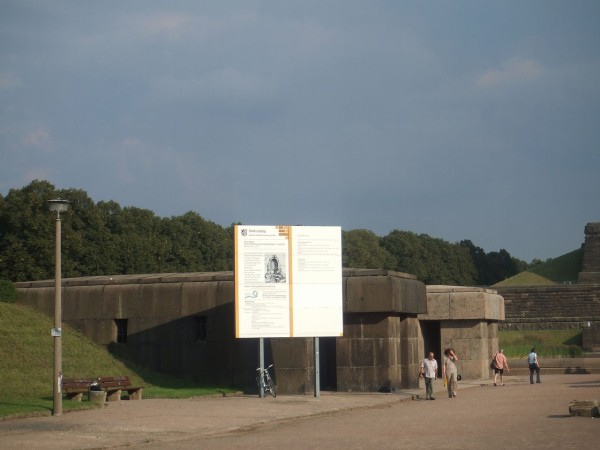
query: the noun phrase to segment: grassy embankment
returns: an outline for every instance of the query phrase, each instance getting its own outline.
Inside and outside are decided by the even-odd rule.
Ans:
[[[583,255],[583,251],[579,249],[556,258],[554,258],[545,263],[535,266],[530,269],[498,283],[490,287],[533,286],[552,285],[575,282],[577,281],[579,272],[581,271],[581,267]]]
[[[504,348],[505,355],[509,358],[524,358],[529,354],[532,347],[535,347],[537,354],[546,358],[560,358],[578,357],[583,356],[582,343],[582,334],[580,329],[569,329],[567,330],[547,330],[525,331],[499,331],[499,344],[500,348]]]
[[[17,305],[0,302],[0,417],[18,415],[41,415],[50,414],[53,406],[52,380],[53,376],[54,344],[50,332],[53,326],[52,319],[32,309]],[[230,392],[234,392],[234,389],[209,386],[200,386],[189,380],[184,380],[155,373],[118,360],[103,347],[95,344],[63,323],[62,347],[63,351],[63,372],[65,377],[92,377],[118,375],[128,375],[136,386],[145,386],[143,398],[184,398]],[[85,399],[81,403],[64,399],[63,404],[64,412],[74,409],[97,407]]]
[[[552,358],[561,357],[574,357],[583,355],[581,329],[568,330],[516,331],[499,331],[499,345],[505,349],[505,353],[508,357],[515,358],[524,357],[529,353],[531,348],[535,347],[538,354],[544,357]],[[578,249],[539,265],[496,284],[492,288],[498,287],[529,286],[547,286],[575,282],[581,269],[583,251]]]

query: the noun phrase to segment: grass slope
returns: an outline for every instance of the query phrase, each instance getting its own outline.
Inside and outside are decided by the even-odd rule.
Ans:
[[[562,284],[568,282],[574,282],[578,279],[578,275],[581,270],[583,251],[581,248],[556,258],[552,259],[547,262],[533,267],[512,277],[495,284],[492,287],[529,286]]]
[[[531,347],[535,347],[538,354],[548,358],[559,357],[565,358],[572,357],[579,357],[583,356],[582,343],[582,333],[580,329],[570,329],[566,330],[546,330],[524,331],[498,331],[499,347],[504,348],[506,356],[510,358],[524,358],[529,354]]]
[[[53,400],[52,384],[54,353],[54,343],[50,333],[53,326],[52,319],[43,314],[28,307],[0,302],[0,382],[0,417],[18,413],[51,412]],[[92,377],[118,375],[128,375],[136,386],[145,386],[143,398],[160,397],[170,397],[177,398],[228,392],[234,389],[198,386],[190,380],[184,380],[155,373],[118,360],[102,347],[90,341],[77,331],[63,323],[62,351],[63,355],[63,373],[65,377]],[[64,400],[63,409],[72,409],[92,406],[86,402],[80,403]]]

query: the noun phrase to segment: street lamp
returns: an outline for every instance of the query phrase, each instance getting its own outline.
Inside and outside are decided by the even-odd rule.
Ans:
[[[56,211],[56,226],[55,239],[56,243],[55,252],[55,294],[54,327],[51,334],[54,338],[54,359],[53,382],[53,415],[57,416],[62,414],[62,393],[61,389],[62,379],[62,343],[61,339],[62,331],[62,312],[61,289],[61,224],[60,213],[68,210],[70,201],[65,200],[55,199],[48,201],[50,211]]]

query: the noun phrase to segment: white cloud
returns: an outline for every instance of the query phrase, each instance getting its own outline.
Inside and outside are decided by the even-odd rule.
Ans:
[[[47,167],[34,167],[25,171],[22,177],[23,183],[30,183],[35,180],[47,180],[51,179],[54,172],[51,168]]]
[[[21,143],[24,145],[43,149],[47,148],[47,147],[50,142],[50,136],[48,132],[45,128],[38,128],[28,133],[21,139]]]
[[[192,18],[186,14],[163,13],[139,16],[133,21],[134,31],[142,35],[150,37],[165,37],[169,39],[178,39],[187,32],[191,28]]]
[[[512,58],[503,63],[499,69],[491,69],[486,71],[476,82],[477,87],[492,87],[508,83],[517,83],[530,81],[537,78],[542,69],[540,65],[535,61],[519,58]]]
[[[247,24],[256,23],[256,15],[252,12],[235,12],[226,16],[216,16],[162,12],[152,14],[140,15],[133,18],[129,23],[132,29],[135,33],[144,37],[155,38],[164,38],[171,41],[177,41],[183,38],[194,40],[198,38],[204,38],[211,35],[228,33],[241,27]]]

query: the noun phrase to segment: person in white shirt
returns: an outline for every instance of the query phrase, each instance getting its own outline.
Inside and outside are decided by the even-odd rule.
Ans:
[[[534,371],[536,374],[536,383],[541,383],[540,376],[540,367],[537,353],[535,352],[535,348],[531,348],[531,352],[528,356],[528,362],[530,373],[530,384],[534,384],[533,377]]]
[[[434,357],[434,353],[429,351],[428,357],[421,362],[421,367],[420,376],[424,377],[426,390],[426,400],[435,400],[433,389],[434,382],[437,377],[437,373],[438,367],[437,362]]]

